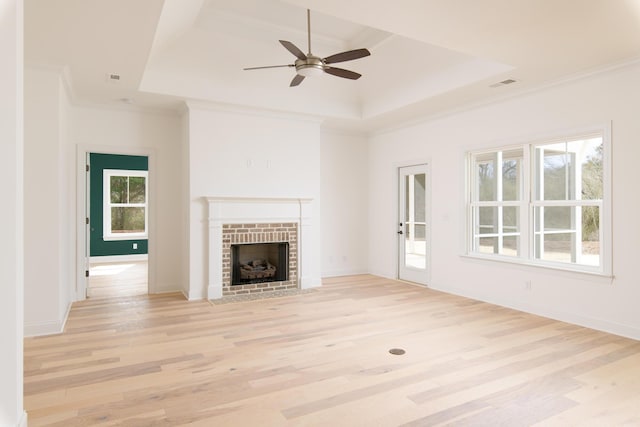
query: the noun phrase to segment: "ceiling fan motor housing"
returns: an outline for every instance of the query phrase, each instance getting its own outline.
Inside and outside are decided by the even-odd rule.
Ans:
[[[297,74],[301,75],[306,77],[311,76],[321,75],[324,71],[325,65],[322,59],[318,57],[312,55],[308,55],[306,59],[297,59],[295,62],[295,66]]]

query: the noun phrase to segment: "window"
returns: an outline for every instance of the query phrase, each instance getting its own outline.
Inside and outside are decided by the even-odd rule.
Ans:
[[[467,253],[474,255],[516,262],[531,263],[560,268],[601,273],[610,273],[607,235],[609,210],[606,178],[608,171],[604,132],[577,135],[573,137],[487,151],[469,153],[468,160],[469,182],[468,207],[469,235]]]
[[[148,171],[116,170],[104,169],[103,174],[104,192],[103,239],[108,240],[119,240],[147,238],[147,217]]]

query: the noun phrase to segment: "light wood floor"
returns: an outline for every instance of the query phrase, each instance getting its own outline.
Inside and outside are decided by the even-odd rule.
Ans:
[[[148,261],[136,261],[134,262],[96,263],[90,265],[90,272],[89,285],[87,289],[87,297],[92,298],[119,297],[128,297],[140,295],[146,295],[148,292]]]
[[[190,424],[198,426],[414,426],[457,425],[488,426],[597,426],[640,425],[640,342],[386,279],[366,275],[328,279],[318,291],[290,297],[217,305],[205,301],[187,302],[178,294],[90,300],[74,305],[63,335],[25,339],[25,403],[30,425],[77,426],[110,425],[137,426],[173,426]],[[392,355],[387,350],[398,347],[407,351],[405,355]]]

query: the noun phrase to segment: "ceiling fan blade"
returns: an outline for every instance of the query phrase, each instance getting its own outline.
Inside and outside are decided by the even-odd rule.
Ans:
[[[365,57],[371,54],[367,49],[362,48],[362,49],[351,50],[332,55],[323,59],[326,64],[331,64],[353,60]]]
[[[291,53],[299,59],[304,60],[308,57],[297,47],[292,43],[288,41],[283,40],[279,40],[280,43]]]
[[[290,87],[298,86],[304,79],[305,77],[301,75],[297,74],[296,74],[292,80],[290,84]]]
[[[326,66],[324,69],[325,72],[332,75],[344,78],[355,80],[359,79],[361,76],[361,74],[349,70],[333,67]]]
[[[275,68],[290,67],[294,67],[294,65],[293,64],[289,64],[287,65],[281,65],[267,66],[251,67],[243,68],[243,70],[251,70],[264,69]]]

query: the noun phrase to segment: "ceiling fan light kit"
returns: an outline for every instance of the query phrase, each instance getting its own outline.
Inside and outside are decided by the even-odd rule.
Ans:
[[[290,84],[290,87],[298,86],[306,77],[318,76],[325,73],[348,79],[357,80],[362,75],[352,71],[330,66],[329,64],[353,60],[369,56],[370,52],[366,49],[357,49],[343,52],[323,58],[311,54],[310,9],[307,10],[308,53],[304,54],[299,48],[289,41],[283,40],[279,42],[291,53],[297,58],[294,64],[279,65],[255,67],[244,68],[244,70],[250,70],[287,67],[295,67],[296,74]]]
[[[324,72],[324,64],[320,58],[313,58],[311,57],[303,61],[299,59],[295,61],[296,73],[302,76],[306,77],[322,75]]]

